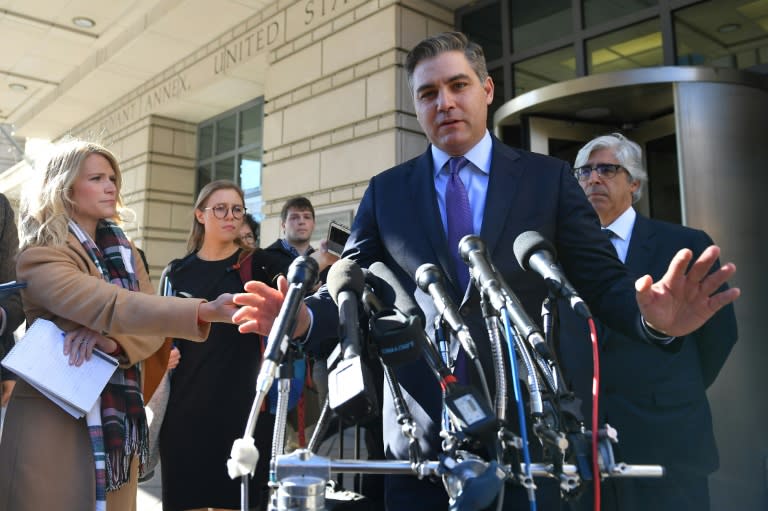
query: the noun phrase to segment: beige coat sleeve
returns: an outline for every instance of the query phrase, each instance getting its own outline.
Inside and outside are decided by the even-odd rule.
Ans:
[[[82,325],[115,339],[122,347],[131,363],[147,358],[161,346],[164,337],[178,337],[193,340],[204,340],[209,334],[210,324],[198,324],[197,315],[201,299],[163,297],[152,294],[152,288],[141,261],[137,259],[136,271],[143,292],[133,292],[107,282],[102,278],[80,244],[71,242],[64,246],[27,248],[19,256],[17,262],[17,278],[27,282],[27,288],[21,292],[27,318],[31,321],[40,316],[51,320],[67,332]]]

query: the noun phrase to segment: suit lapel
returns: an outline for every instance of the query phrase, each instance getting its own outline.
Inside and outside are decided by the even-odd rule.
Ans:
[[[519,191],[518,181],[523,170],[521,166],[514,161],[519,158],[519,154],[512,149],[503,145],[499,140],[494,137],[492,153],[491,168],[482,225],[480,234],[486,245],[488,255],[492,256],[507,222],[512,220],[510,216],[513,209],[511,205],[516,202]]]
[[[448,250],[448,244],[438,206],[433,174],[433,162],[430,149],[429,149],[413,162],[414,167],[408,174],[406,185],[410,192],[411,206],[414,210],[413,221],[421,223],[421,229],[417,231],[423,233],[435,257],[425,257],[424,261],[436,260],[439,264],[447,279],[458,290],[456,271]],[[404,203],[402,207],[409,207]]]
[[[635,221],[625,263],[635,276],[641,276],[647,273],[648,263],[652,257],[652,250],[653,245],[652,240],[655,234],[650,227],[648,218],[638,214]]]

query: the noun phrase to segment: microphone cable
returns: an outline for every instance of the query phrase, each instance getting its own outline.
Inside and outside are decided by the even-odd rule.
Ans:
[[[530,511],[537,511],[536,503],[535,490],[533,486],[533,477],[531,469],[531,458],[528,444],[528,440],[523,401],[521,392],[517,366],[513,343],[514,335],[508,310],[505,306],[501,311],[503,321],[507,337],[507,342],[514,394],[516,400],[518,419],[522,441],[523,458],[525,467],[525,476],[529,480],[530,486],[526,486],[530,507]]]
[[[589,326],[592,349],[593,367],[592,392],[592,415],[591,419],[592,423],[592,443],[591,448],[593,477],[594,483],[594,511],[600,511],[601,507],[601,478],[598,455],[599,402],[600,376],[599,351],[599,347],[596,328],[594,320],[590,316],[587,320]]]

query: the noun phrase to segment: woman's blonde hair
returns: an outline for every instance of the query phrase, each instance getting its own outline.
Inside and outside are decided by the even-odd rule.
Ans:
[[[120,191],[122,182],[120,168],[116,158],[108,149],[96,143],[82,140],[70,140],[56,144],[53,148],[50,159],[45,167],[38,170],[36,178],[26,189],[21,202],[19,228],[20,250],[33,246],[47,246],[64,244],[68,235],[68,223],[75,205],[71,198],[72,187],[80,172],[84,160],[91,154],[98,154],[107,159],[115,173],[115,183],[117,190],[116,205],[119,212],[123,207]]]
[[[243,204],[245,203],[243,190],[238,185],[231,181],[227,180],[217,180],[209,183],[202,188],[199,193],[194,206],[195,210],[204,211],[208,200],[212,194],[217,191],[230,189],[235,191],[239,196]],[[196,216],[193,214],[191,230],[187,242],[187,247],[188,253],[198,251],[202,246],[204,240],[205,232],[204,226],[198,221]],[[235,243],[242,247],[246,248],[238,237]]]

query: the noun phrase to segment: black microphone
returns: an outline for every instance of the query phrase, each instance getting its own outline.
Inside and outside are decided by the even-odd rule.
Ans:
[[[528,315],[522,305],[498,272],[493,268],[487,257],[485,243],[476,235],[466,235],[459,241],[459,251],[462,258],[468,265],[479,291],[485,293],[494,308],[499,312],[506,309],[520,335],[528,341],[538,354],[548,360],[552,360],[552,355],[539,327]]]
[[[378,408],[374,381],[369,369],[363,362],[361,356],[360,328],[358,318],[358,304],[365,284],[362,269],[351,259],[341,259],[332,265],[328,273],[327,288],[339,311],[339,336],[341,341],[342,359],[329,374],[328,381],[329,390],[328,395],[330,407],[339,415],[353,421],[368,417]]]
[[[413,298],[413,293],[406,290],[394,272],[383,262],[377,261],[370,265],[369,271],[376,280],[370,282],[376,282],[383,283],[377,292],[382,299],[388,304],[408,315],[416,315],[420,320],[423,325],[425,321],[424,313]]]
[[[417,340],[418,335],[423,335],[423,323],[418,315],[412,315],[406,314],[399,310],[395,304],[399,300],[391,284],[369,269],[363,269],[365,284],[362,296],[362,300],[369,317],[369,329],[382,362],[389,367],[395,367],[414,362],[422,356],[423,348],[423,343]],[[381,263],[374,263],[374,268],[380,273],[384,273],[389,280],[395,278],[387,267]],[[405,291],[401,289],[401,293],[405,295]]]
[[[363,292],[365,283],[363,273],[359,265],[350,259],[340,259],[330,267],[326,284],[328,291],[339,310],[339,324],[343,358],[348,359],[360,355],[360,342],[358,316],[358,303]]]
[[[542,276],[550,290],[557,296],[568,300],[570,307],[582,318],[587,319],[591,317],[591,313],[588,307],[567,279],[562,269],[556,261],[557,257],[554,246],[540,234],[535,231],[527,231],[520,234],[515,240],[513,249],[517,260],[521,267],[526,270],[532,270]]]
[[[362,296],[362,301],[366,314],[370,316],[387,308],[384,304],[384,301],[376,294],[375,289],[380,288],[386,284],[378,277],[374,275],[366,268],[362,268],[365,283],[364,284]],[[388,303],[393,303],[393,301]]]
[[[460,430],[470,434],[485,436],[492,434],[496,423],[496,417],[485,402],[473,388],[458,384],[457,380],[443,360],[435,345],[425,333],[423,325],[423,314],[411,295],[402,286],[396,275],[382,262],[374,262],[369,269],[371,274],[378,278],[380,293],[395,302],[391,309],[374,314],[371,323],[371,336],[377,344],[381,354],[382,344],[389,344],[389,332],[400,333],[405,332],[405,339],[418,346],[444,392],[445,405],[453,423]],[[393,336],[400,340],[399,345],[406,345],[399,336]],[[386,363],[383,355],[381,360]]]
[[[459,253],[464,262],[470,267],[471,274],[480,293],[486,295],[496,311],[500,311],[506,306],[506,297],[504,292],[502,283],[498,280],[497,272],[493,269],[486,255],[485,243],[477,236],[471,235],[467,235],[462,238],[459,243]]]
[[[304,297],[309,290],[313,288],[317,280],[319,269],[317,262],[313,258],[305,256],[298,256],[289,266],[287,277],[289,287],[282,304],[281,308],[269,333],[263,359],[268,360],[275,364],[279,364],[295,327],[298,311]]]
[[[400,284],[396,276],[384,263],[376,262],[369,267],[370,272],[379,279],[379,292],[381,301],[386,305],[392,305],[372,317],[374,341],[381,337],[385,337],[389,346],[390,335],[380,336],[381,332],[387,334],[401,330],[410,341],[425,358],[428,364],[442,385],[447,381],[455,382],[452,372],[448,369],[434,344],[427,336],[424,330],[424,322],[422,317],[415,312],[418,307],[415,302]],[[398,345],[405,346],[404,342]]]
[[[424,263],[416,270],[415,277],[418,287],[423,291],[431,296],[438,312],[456,335],[469,359],[473,361],[477,359],[477,350],[468,328],[462,319],[458,309],[446,290],[444,277],[442,272],[436,265],[429,263]]]

